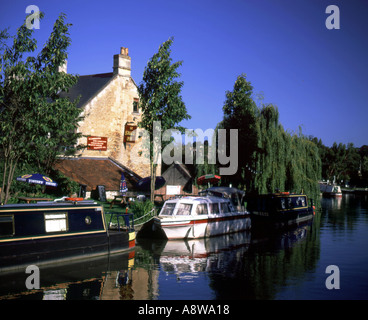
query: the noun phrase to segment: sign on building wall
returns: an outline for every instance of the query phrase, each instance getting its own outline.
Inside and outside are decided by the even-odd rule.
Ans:
[[[127,124],[125,125],[124,138],[124,143],[126,142],[130,142],[135,143],[136,137],[137,126],[135,125],[131,125]]]
[[[94,150],[107,151],[107,137],[88,136],[87,139],[87,150]]]
[[[179,185],[167,185],[166,188],[166,194],[169,195],[179,195],[181,191],[181,186]]]

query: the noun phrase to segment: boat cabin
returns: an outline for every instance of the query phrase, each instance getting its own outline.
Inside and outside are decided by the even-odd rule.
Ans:
[[[288,192],[279,192],[281,193],[276,193],[260,195],[247,198],[247,210],[251,213],[253,217],[271,218],[277,220],[296,220],[303,217],[313,215],[314,210],[312,200],[310,204],[309,204],[307,196],[303,194],[291,194]]]
[[[37,264],[53,260],[65,260],[85,256],[94,256],[127,250],[134,245],[135,238],[133,218],[127,215],[124,228],[116,230],[109,230],[105,218],[103,207],[92,201],[87,200],[78,202],[71,201],[59,202],[42,202],[34,204],[13,204],[0,206],[0,259],[1,263],[0,270],[14,265],[35,263]]]
[[[226,214],[231,213],[236,211],[233,206],[229,200],[216,197],[185,197],[166,201],[159,215],[160,216],[177,216],[190,215],[195,216],[199,215],[220,214]]]

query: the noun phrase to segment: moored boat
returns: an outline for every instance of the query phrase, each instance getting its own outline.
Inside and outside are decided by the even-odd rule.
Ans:
[[[191,239],[207,237],[250,229],[250,217],[247,211],[236,210],[230,200],[226,198],[214,196],[200,196],[198,197],[184,197],[166,201],[158,216],[154,218],[153,230],[162,230],[168,239]]]
[[[252,220],[259,220],[282,223],[288,225],[297,223],[311,219],[315,213],[315,208],[313,205],[313,201],[309,201],[306,195],[302,194],[292,194],[288,192],[280,192],[278,193],[274,193],[248,197],[247,202],[247,210],[250,211]]]
[[[111,230],[106,222],[103,207],[92,201],[81,201],[45,202],[33,204],[17,204],[0,206],[0,270],[19,268],[25,265],[36,264],[44,264],[82,259],[112,253],[122,252],[135,246],[135,237],[134,224],[132,215],[125,215],[117,228]],[[118,223],[123,215],[117,214]]]
[[[327,184],[321,183],[320,186],[320,191],[321,191],[323,196],[326,197],[342,197],[342,194],[341,187],[335,184]]]

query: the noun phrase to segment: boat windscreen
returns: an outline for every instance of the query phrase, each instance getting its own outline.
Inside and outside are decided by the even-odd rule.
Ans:
[[[191,214],[192,204],[190,204],[180,203],[177,210],[176,215],[189,215]]]
[[[163,208],[160,214],[161,215],[172,215],[174,211],[176,203],[166,203]]]

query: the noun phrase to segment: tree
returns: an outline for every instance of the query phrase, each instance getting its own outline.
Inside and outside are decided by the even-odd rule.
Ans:
[[[67,57],[67,50],[71,41],[68,30],[71,24],[65,24],[65,15],[61,13],[54,25],[53,30],[47,42],[37,56],[30,55],[37,49],[37,42],[32,36],[33,30],[28,29],[25,22],[18,30],[11,45],[4,45],[1,52],[0,97],[0,147],[4,164],[2,179],[2,189],[6,194],[1,193],[1,203],[8,201],[15,168],[20,163],[35,163],[43,171],[49,172],[58,154],[75,151],[74,146],[80,134],[75,133],[78,126],[80,112],[76,103],[60,97],[60,93],[66,91],[77,82],[77,77],[59,71],[59,67],[63,65]]]
[[[257,106],[253,99],[253,88],[244,75],[237,77],[233,92],[227,92],[224,108],[224,116],[221,126],[226,129],[239,129],[239,171],[233,176],[227,177],[227,181],[239,187],[245,186],[247,193],[259,194],[279,191],[304,192],[314,198],[319,194],[318,181],[321,175],[321,164],[317,145],[303,136],[300,131],[298,135],[287,133],[279,122],[279,113],[277,107],[271,104],[263,104]]]
[[[160,137],[154,133],[158,130],[164,131],[169,129],[178,130],[184,134],[184,127],[178,125],[183,119],[190,119],[180,93],[184,83],[176,80],[180,75],[177,70],[182,65],[182,61],[172,62],[171,53],[172,37],[160,46],[158,51],[149,61],[145,68],[142,81],[139,86],[138,90],[140,98],[139,105],[142,111],[142,117],[138,127],[144,128],[149,135],[150,141],[149,153],[150,159],[151,195],[151,203],[154,199],[154,195],[157,166],[160,160],[159,157],[162,148]]]
[[[230,129],[238,129],[238,139],[239,143],[238,150],[238,155],[239,159],[238,164],[238,170],[236,174],[231,177],[226,177],[225,180],[229,180],[233,185],[240,188],[244,187],[249,190],[255,174],[255,153],[257,150],[259,131],[259,125],[257,120],[259,113],[257,106],[252,97],[253,93],[253,88],[250,82],[247,81],[245,73],[236,78],[233,91],[226,91],[226,99],[223,108],[224,118],[217,128]]]

